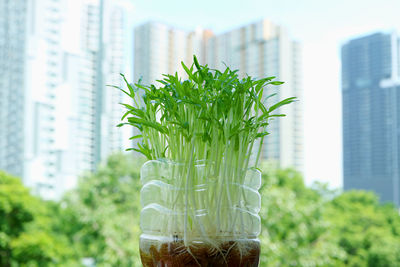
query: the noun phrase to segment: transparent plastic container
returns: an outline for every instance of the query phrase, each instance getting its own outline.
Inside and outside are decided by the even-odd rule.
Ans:
[[[261,174],[257,169],[237,170],[233,168],[215,168],[215,165],[198,162],[190,165],[161,159],[146,162],[141,169],[141,181],[143,186],[141,192],[141,208],[140,225],[142,232],[140,239],[140,251],[142,263],[144,267],[166,266],[170,267],[191,266],[258,266],[260,250],[260,244],[258,237],[261,227],[259,213],[261,205],[261,200],[258,190],[261,184]]]

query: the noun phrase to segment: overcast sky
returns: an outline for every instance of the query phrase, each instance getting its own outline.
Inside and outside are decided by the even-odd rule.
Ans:
[[[178,0],[161,0],[157,1],[147,0],[132,0],[133,5],[129,5],[129,23],[134,26],[150,20],[154,20],[167,23],[176,27],[191,30],[199,27],[211,29],[217,34],[258,20],[262,18],[269,18],[272,22],[285,26],[293,38],[301,42],[303,46],[304,99],[302,99],[304,105],[305,145],[305,180],[309,184],[316,180],[329,183],[333,187],[340,187],[342,183],[341,110],[340,77],[340,46],[351,38],[377,31],[400,30],[400,0],[281,0],[277,1],[267,0],[204,0],[200,1]]]

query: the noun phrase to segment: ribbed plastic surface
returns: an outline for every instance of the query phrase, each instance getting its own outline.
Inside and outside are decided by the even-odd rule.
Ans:
[[[229,237],[255,238],[259,235],[261,227],[259,213],[261,204],[261,200],[258,190],[261,184],[261,173],[255,169],[247,169],[241,179],[232,179],[223,175],[212,177],[206,170],[205,165],[200,162],[195,165],[187,177],[176,177],[184,173],[181,168],[185,168],[184,164],[179,164],[164,160],[153,160],[145,163],[141,170],[141,181],[143,186],[141,192],[141,202],[142,208],[140,220],[140,226],[144,235],[156,235],[182,238],[184,234],[194,239],[204,237],[205,234],[214,236]]]

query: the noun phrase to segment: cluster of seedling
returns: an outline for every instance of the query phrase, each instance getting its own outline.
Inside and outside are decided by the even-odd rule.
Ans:
[[[246,229],[245,225],[234,227],[233,223],[243,224],[244,220],[231,213],[243,203],[245,194],[236,185],[242,185],[247,171],[250,167],[257,167],[264,138],[268,134],[267,127],[271,118],[285,116],[276,112],[277,108],[295,101],[293,97],[282,100],[268,107],[264,104],[268,98],[263,95],[266,86],[283,84],[271,77],[256,80],[249,77],[239,78],[238,71],[227,68],[224,72],[200,65],[194,56],[194,63],[189,67],[181,63],[188,77],[185,81],[176,75],[164,75],[163,80],[158,80],[159,85],[129,84],[123,75],[128,90],[120,89],[133,100],[131,104],[123,104],[127,110],[122,118],[123,122],[119,126],[130,125],[138,129],[139,134],[130,139],[139,139],[137,146],[131,149],[141,153],[150,160],[164,159],[181,164],[170,185],[183,190],[177,190],[174,201],[184,214],[185,220],[181,232],[174,228],[174,233],[168,233],[170,229],[164,234],[178,236],[188,248],[192,239],[200,237],[204,242],[209,243],[218,250],[217,236],[222,234],[231,238],[245,238],[236,229]],[[197,203],[208,203],[207,221],[213,223],[205,227],[202,221],[198,221],[195,213]],[[200,184],[212,184],[210,191],[201,200],[195,197],[195,186]],[[201,161],[205,169],[203,177],[196,176],[194,169]],[[256,163],[249,167],[252,152]]]
[[[167,158],[177,162],[205,160],[215,162],[215,166],[221,166],[220,162],[226,157],[231,157],[231,162],[245,170],[256,140],[261,139],[257,151],[257,163],[259,158],[264,137],[269,132],[265,129],[271,118],[285,116],[281,114],[274,114],[275,109],[295,101],[294,97],[285,99],[267,108],[264,104],[268,97],[262,96],[266,85],[280,85],[284,82],[274,81],[275,77],[269,77],[253,81],[252,77],[239,78],[236,70],[232,71],[228,68],[223,72],[200,65],[194,56],[194,64],[189,68],[182,63],[183,67],[188,75],[188,79],[184,81],[176,75],[163,75],[164,79],[158,81],[162,86],[137,84],[131,85],[124,77],[128,90],[120,89],[133,100],[133,105],[123,104],[127,109],[122,119],[127,118],[127,122],[123,122],[117,126],[128,124],[137,128],[141,134],[132,137],[131,139],[141,138],[137,148],[130,149],[140,152],[149,159]]]

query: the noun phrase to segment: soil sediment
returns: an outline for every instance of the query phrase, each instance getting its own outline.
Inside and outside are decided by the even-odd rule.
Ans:
[[[227,241],[220,244],[219,249],[203,243],[185,247],[183,241],[174,241],[160,244],[151,244],[149,249],[145,253],[141,248],[140,250],[141,260],[144,267],[229,267],[256,267],[259,265],[260,247],[259,241],[246,241],[245,245],[240,243],[242,241]]]

